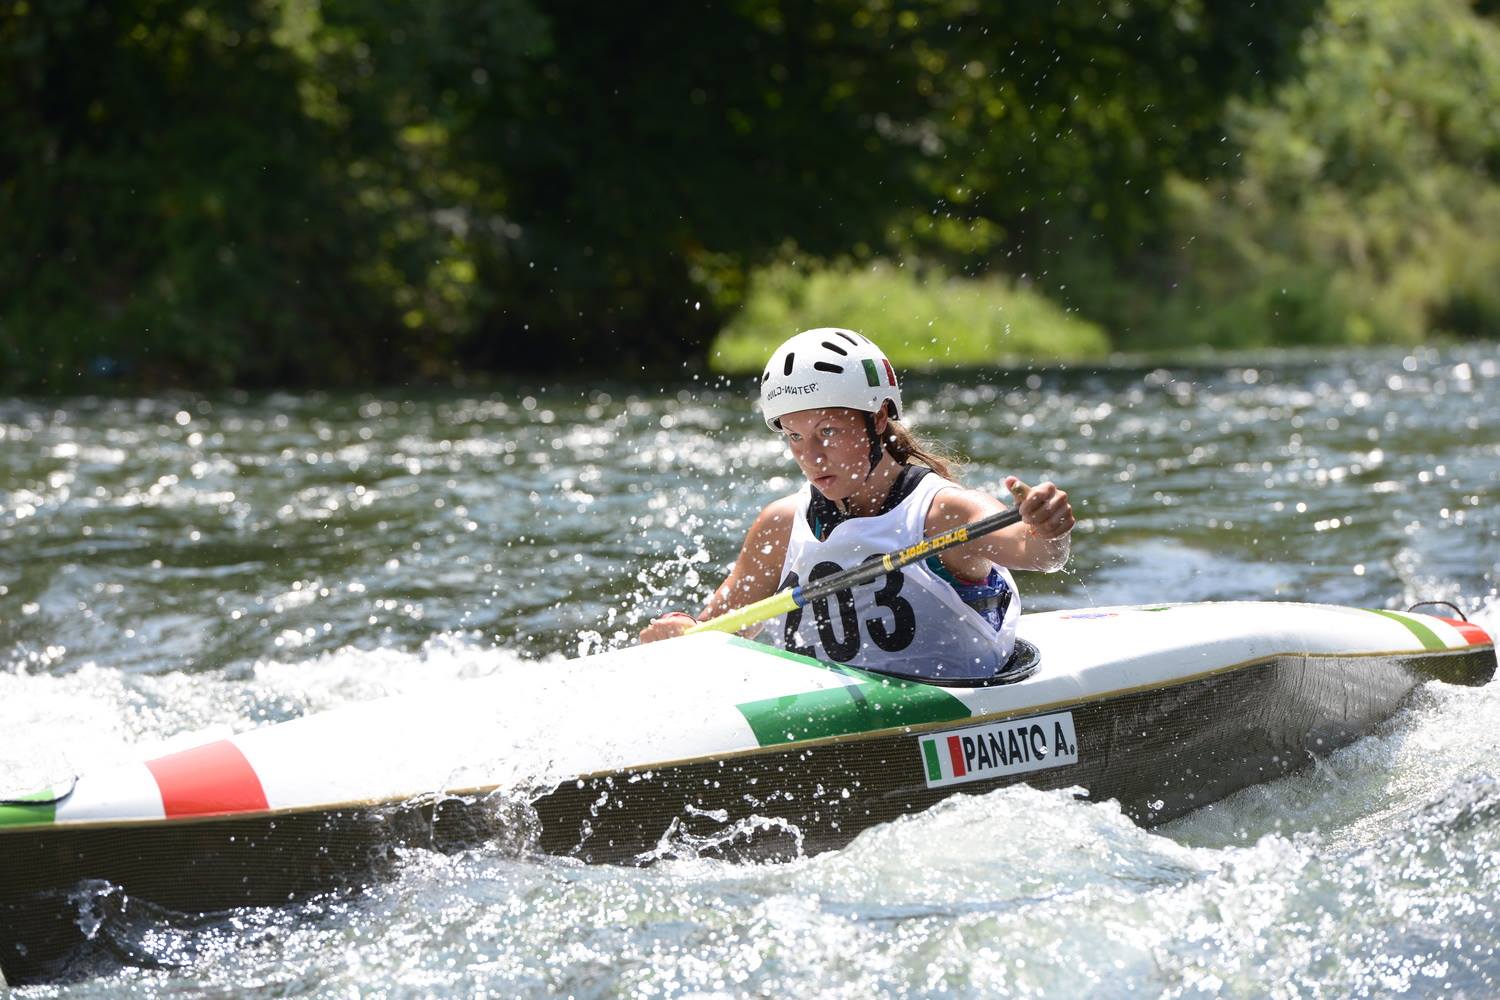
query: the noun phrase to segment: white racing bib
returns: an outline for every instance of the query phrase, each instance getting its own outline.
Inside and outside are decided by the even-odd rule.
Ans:
[[[924,561],[812,602],[770,624],[771,641],[793,652],[900,676],[961,682],[987,680],[999,671],[1011,656],[1020,608],[1011,574],[1002,568],[998,571],[1010,594],[999,630],[961,599],[951,583],[936,574]],[[823,542],[817,539],[808,523],[811,485],[802,488],[783,566],[780,588],[809,584],[877,556],[915,544],[924,537],[926,517],[936,493],[957,486],[933,472],[922,477],[909,495],[890,511],[873,517],[855,517],[838,523]]]

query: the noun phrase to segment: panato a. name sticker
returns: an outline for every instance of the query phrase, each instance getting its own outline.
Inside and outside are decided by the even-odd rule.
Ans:
[[[1065,712],[1020,719],[1016,719],[923,736],[920,740],[926,785],[932,788],[1078,763],[1077,740],[1071,713]]]

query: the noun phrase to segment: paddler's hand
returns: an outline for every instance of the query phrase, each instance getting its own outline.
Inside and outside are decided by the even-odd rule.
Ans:
[[[675,637],[682,634],[688,629],[697,624],[697,620],[685,612],[673,611],[651,620],[650,624],[639,633],[639,640],[642,644]]]
[[[1045,481],[1033,487],[1028,486],[1016,477],[1010,476],[1005,479],[1005,485],[1015,499],[1023,521],[1032,533],[1044,540],[1049,541],[1066,537],[1075,525],[1075,518],[1065,491],[1060,490],[1052,481]]]

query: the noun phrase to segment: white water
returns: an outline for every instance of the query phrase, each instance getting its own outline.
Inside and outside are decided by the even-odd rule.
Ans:
[[[931,811],[867,832],[842,851],[767,867],[695,859],[692,840],[678,837],[649,869],[580,866],[501,842],[453,856],[407,851],[398,878],[362,893],[192,919],[98,903],[97,978],[24,996],[1050,996],[1500,995],[1500,685],[1470,690],[1428,683],[1379,731],[1299,774],[1248,790],[1154,832],[1136,828],[1111,805],[1019,788],[951,799]],[[523,407],[441,402],[360,438],[366,407],[278,400],[208,406],[174,400],[128,413],[93,403],[68,413],[0,407],[0,543],[0,789],[25,791],[128,756],[152,754],[209,730],[232,731],[455,678],[527,669],[628,628],[630,597],[683,605],[712,585],[755,503],[789,486],[783,461],[752,421],[722,426],[688,418],[718,411],[667,399],[617,405],[584,401],[547,429],[528,424]],[[1070,576],[1023,582],[1031,608],[1167,599],[1288,598],[1391,607],[1430,597],[1455,600],[1492,634],[1500,631],[1498,358],[1462,364],[1427,353],[1412,357],[1361,356],[1286,374],[1198,373],[1198,381],[1107,374],[1049,381],[1009,394],[927,386],[947,407],[917,408],[940,438],[963,426],[975,483],[1018,467],[1055,476],[1087,504]],[[1021,430],[1003,416],[1019,410],[1037,418]]]

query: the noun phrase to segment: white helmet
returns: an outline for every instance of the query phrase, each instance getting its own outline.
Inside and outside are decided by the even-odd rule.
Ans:
[[[817,328],[794,335],[775,351],[763,375],[760,387],[763,418],[771,429],[780,430],[780,418],[786,414],[809,409],[840,407],[875,414],[889,402],[893,420],[900,417],[901,397],[894,369],[880,347],[860,334],[842,328]]]

